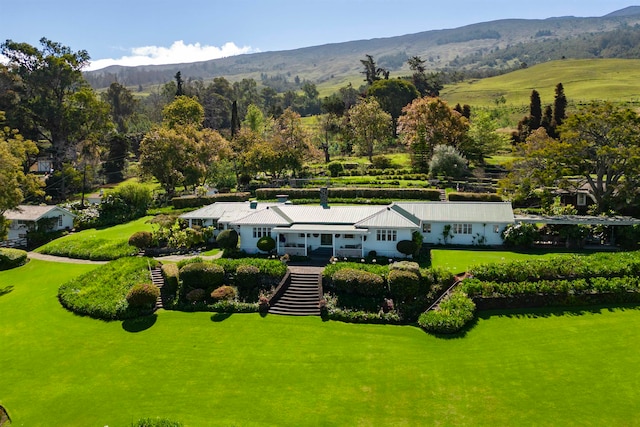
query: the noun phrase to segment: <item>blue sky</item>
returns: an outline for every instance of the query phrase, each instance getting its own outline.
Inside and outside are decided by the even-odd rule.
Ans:
[[[628,0],[539,0],[532,2],[513,0],[494,0],[482,1],[466,0],[444,1],[412,0],[110,0],[0,0],[0,12],[3,17],[0,27],[0,42],[8,39],[37,45],[41,36],[59,42],[75,50],[86,49],[92,58],[94,69],[113,64],[132,65],[192,62],[243,53],[285,50],[337,42],[393,36],[438,29],[453,28],[475,23],[508,18],[541,19],[560,16],[601,16],[632,5]]]

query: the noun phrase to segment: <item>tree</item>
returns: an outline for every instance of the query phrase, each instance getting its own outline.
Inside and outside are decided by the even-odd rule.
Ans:
[[[204,118],[204,109],[200,103],[194,98],[183,96],[178,96],[175,100],[163,108],[163,124],[169,128],[173,129],[179,126],[193,126],[200,128],[202,125]]]
[[[420,96],[420,94],[413,84],[407,81],[399,79],[392,79],[390,80],[379,80],[374,82],[369,88],[367,92],[368,96],[372,96],[377,99],[382,109],[391,115],[392,121],[392,126],[394,137],[397,126],[397,121],[402,112],[402,109],[412,101]]]
[[[184,172],[188,161],[187,156],[188,149],[193,151],[194,147],[193,141],[186,135],[174,129],[162,128],[158,128],[146,134],[140,145],[140,165],[143,172],[155,177],[162,186],[168,198],[174,197],[176,186],[185,183],[185,177]]]
[[[176,81],[176,92],[174,96],[179,97],[184,95],[183,85],[184,81],[182,79],[181,73],[179,70],[175,75],[174,77]]]
[[[553,112],[553,119],[551,124],[552,132],[549,134],[553,137],[557,137],[557,128],[562,125],[566,116],[567,99],[564,93],[564,89],[562,83],[557,83],[555,90],[555,94]]]
[[[16,92],[20,99],[19,108],[12,110],[10,119],[12,123],[20,123],[19,131],[26,137],[32,140],[45,140],[49,143],[55,169],[61,170],[63,163],[73,157],[76,144],[83,140],[77,136],[83,133],[80,128],[92,127],[84,120],[95,119],[96,115],[81,108],[74,108],[79,101],[69,102],[72,95],[82,90],[87,94],[91,93],[81,71],[89,62],[89,54],[84,50],[73,52],[70,48],[42,37],[40,41],[42,50],[25,43],[20,43],[9,40],[0,45],[1,52],[9,61],[8,71],[15,76],[19,84]]]
[[[430,96],[434,97],[439,96],[439,92],[443,87],[439,73],[434,73],[426,74],[425,61],[418,56],[410,57],[407,62],[410,68],[413,72],[411,79],[413,84],[419,92],[421,96]]]
[[[258,106],[254,104],[250,104],[247,109],[247,113],[243,122],[242,126],[251,130],[256,133],[260,134],[264,133],[265,129],[266,121],[264,115]]]
[[[433,155],[429,164],[429,172],[432,177],[435,177],[439,175],[455,178],[459,178],[465,175],[467,171],[466,159],[457,151],[455,147],[448,145],[437,145],[434,149]]]
[[[382,75],[385,79],[389,79],[389,72],[383,68],[377,67],[374,60],[372,55],[367,54],[365,59],[360,61],[364,67],[364,69],[361,73],[365,75],[365,80],[369,86],[375,82],[375,81],[380,80]]]
[[[39,180],[33,175],[24,172],[23,164],[26,160],[29,153],[37,152],[36,144],[31,141],[26,140],[16,131],[8,128],[0,129],[0,240],[4,239],[6,235],[5,221],[3,216],[6,211],[17,207],[23,200],[25,196],[40,195],[41,193]],[[0,123],[4,121],[4,113],[0,111]]]
[[[399,134],[405,144],[409,146],[412,152],[412,160],[414,167],[418,170],[426,171],[434,149],[435,145],[451,145],[459,148],[465,141],[469,127],[468,120],[449,107],[446,102],[438,98],[423,97],[415,100],[403,109],[403,113],[400,117],[398,123]]]
[[[116,125],[118,132],[124,134],[128,132],[127,123],[128,118],[134,114],[138,103],[131,92],[124,86],[117,82],[113,82],[109,87],[109,89],[101,95],[103,101],[108,103],[110,107],[110,114],[113,121]]]
[[[530,112],[529,117],[528,124],[530,131],[536,130],[540,127],[542,119],[542,112],[541,101],[540,96],[538,91],[534,89],[531,93],[530,98]]]
[[[349,126],[353,137],[354,145],[358,152],[364,154],[372,161],[373,154],[377,149],[385,144],[391,136],[391,128],[392,120],[391,115],[383,110],[375,98],[368,98],[363,100],[351,109],[348,114],[349,120]]]
[[[482,163],[485,157],[489,157],[508,146],[508,138],[505,134],[496,132],[498,128],[498,124],[496,120],[492,118],[490,113],[486,111],[478,111],[474,116],[469,129],[469,138],[459,147],[468,159]]]
[[[504,186],[507,190],[519,187],[531,190],[537,188],[558,186],[569,189],[575,189],[586,184],[595,200],[597,212],[603,213],[624,208],[637,196],[640,182],[640,119],[634,111],[628,108],[616,107],[610,103],[595,102],[581,109],[573,115],[568,117],[562,126],[558,129],[561,136],[559,141],[547,136],[543,129],[531,135],[524,146],[521,153],[522,160],[515,163],[509,178],[512,184]]]

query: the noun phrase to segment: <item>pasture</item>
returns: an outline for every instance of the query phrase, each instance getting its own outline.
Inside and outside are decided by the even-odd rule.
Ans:
[[[141,321],[107,322],[77,316],[63,309],[55,297],[60,284],[95,267],[88,265],[74,265],[33,260],[19,269],[0,272],[0,367],[0,403],[7,408],[15,426],[127,426],[142,417],[164,417],[180,421],[186,426],[219,425],[562,425],[634,425],[637,412],[637,385],[640,380],[640,330],[629,326],[640,322],[640,310],[635,307],[480,313],[476,325],[464,335],[446,339],[432,336],[413,326],[357,325],[323,321],[319,318],[175,312],[163,311]]]

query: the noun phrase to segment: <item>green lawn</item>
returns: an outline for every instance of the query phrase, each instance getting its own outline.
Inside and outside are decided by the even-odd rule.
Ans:
[[[548,258],[558,253],[575,253],[561,250],[553,251],[535,251],[523,252],[501,251],[482,249],[476,249],[472,250],[464,249],[431,249],[431,266],[441,268],[451,271],[455,274],[467,271],[471,267],[478,264],[482,264],[500,262],[506,262],[518,260],[537,258]]]
[[[89,229],[74,233],[55,240],[37,249],[36,252],[53,255],[64,256],[68,256],[74,258],[87,259],[108,260],[137,253],[138,250],[128,245],[128,239],[135,231],[152,231],[152,225],[146,222],[153,217],[147,216],[128,223],[101,229]]]
[[[483,314],[464,338],[439,339],[410,326],[357,325],[307,318],[249,315],[213,316],[209,313],[161,312],[147,324],[129,322],[104,322],[74,315],[61,308],[55,297],[59,284],[94,267],[34,261],[18,269],[0,272],[0,367],[0,402],[9,412],[16,426],[127,426],[138,418],[159,416],[181,421],[187,426],[234,425],[353,425],[368,426],[391,425],[637,425],[637,385],[640,381],[640,329],[629,326],[640,323],[639,308],[601,309],[589,311]]]

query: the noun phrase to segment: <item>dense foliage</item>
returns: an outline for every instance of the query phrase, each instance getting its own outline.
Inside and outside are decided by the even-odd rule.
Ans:
[[[348,268],[344,268],[333,274],[332,278],[333,284],[337,291],[366,296],[383,296],[386,292],[384,280],[381,276],[366,271]]]
[[[185,289],[191,289],[195,288],[204,289],[214,289],[222,285],[224,278],[224,268],[216,264],[204,262],[197,262],[188,264],[180,268],[179,275]]]
[[[81,259],[97,260],[106,261],[113,260],[134,255],[138,252],[136,248],[129,245],[127,240],[115,240],[97,237],[89,239],[82,239],[68,238],[58,239],[39,248],[38,251],[45,254]]]
[[[155,267],[157,263],[154,259],[139,257],[128,257],[108,263],[78,277],[60,286],[58,293],[58,298],[64,307],[76,313],[96,318],[108,320],[122,319],[135,316],[139,313],[128,305],[126,297],[132,287],[138,283],[143,283],[149,280],[149,268]]]
[[[450,294],[441,301],[438,308],[424,313],[418,318],[418,324],[423,328],[429,332],[435,333],[448,334],[459,332],[474,318],[475,308],[475,304],[465,293],[457,291]]]
[[[23,250],[8,248],[0,248],[0,270],[5,270],[15,268],[23,265],[27,263],[28,259],[27,252]]]
[[[150,309],[154,307],[157,299],[160,295],[160,289],[152,283],[140,283],[133,286],[129,291],[126,297],[127,302],[131,308]]]

